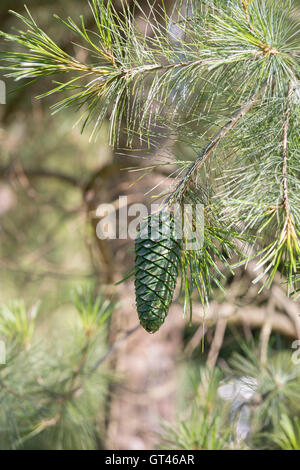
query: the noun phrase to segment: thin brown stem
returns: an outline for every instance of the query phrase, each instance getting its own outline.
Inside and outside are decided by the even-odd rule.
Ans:
[[[220,350],[222,346],[227,325],[227,319],[221,318],[217,320],[217,322],[214,336],[208,356],[207,363],[208,367],[212,370],[214,369],[219,355]]]
[[[123,342],[127,340],[127,338],[134,334],[140,327],[139,323],[138,325],[127,331],[125,333],[121,338],[114,343],[112,345],[108,350],[94,365],[91,370],[93,372],[97,370],[101,364],[105,361],[107,357],[111,355]]]
[[[49,169],[39,168],[22,168],[23,174],[28,178],[43,178],[56,179],[69,184],[76,187],[81,187],[81,182],[77,179],[71,175],[58,171]],[[17,169],[11,165],[4,167],[0,167],[0,179],[6,178],[6,177],[14,172],[15,174]]]
[[[288,163],[288,139],[290,120],[290,100],[293,90],[293,85],[292,80],[289,85],[288,100],[284,127],[283,144],[283,165],[282,169],[283,183],[283,206],[285,210],[287,215],[290,214],[290,207],[288,191],[288,174],[287,176],[288,171],[287,167]]]
[[[136,74],[157,71],[161,71],[159,70],[166,71],[172,69],[180,68],[183,67],[187,67],[203,65],[203,64],[208,61],[200,60],[195,60],[197,61],[180,62],[176,62],[168,64],[155,64],[143,65],[135,68],[122,70],[124,75],[128,76],[135,76]]]
[[[6,392],[11,394],[20,399],[24,399],[24,395],[21,394],[15,391],[4,383],[3,381],[0,381],[0,388],[1,388],[6,391]]]
[[[256,30],[251,22],[250,16],[249,13],[249,8],[251,0],[241,0],[241,4],[246,17],[247,22],[250,29],[253,34],[258,38],[259,38],[259,34],[257,30]],[[262,51],[259,53],[263,54],[268,55],[272,55],[279,54],[280,52],[273,48],[272,48],[267,44],[263,42],[259,42],[258,45]]]
[[[174,201],[174,197],[178,196],[182,197],[194,179],[195,176],[199,170],[209,158],[221,139],[225,137],[237,124],[254,106],[258,102],[259,98],[263,95],[268,85],[264,84],[258,92],[246,103],[242,106],[233,114],[231,118],[214,136],[210,141],[202,150],[194,162],[189,168],[186,173],[170,196],[167,198],[166,203],[170,203]]]
[[[249,13],[249,0],[241,0],[242,7],[244,11],[247,21],[252,32],[255,34],[256,32],[252,24],[251,23]]]
[[[260,340],[260,360],[261,364],[265,364],[267,363],[268,353],[268,348],[269,342],[272,332],[272,322],[273,316],[275,312],[275,304],[274,300],[271,295],[268,303],[264,320],[263,326],[261,330],[260,337],[259,342]]]

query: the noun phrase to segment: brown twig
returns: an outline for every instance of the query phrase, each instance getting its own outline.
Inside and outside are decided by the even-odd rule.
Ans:
[[[253,306],[245,306],[241,307],[228,303],[224,303],[220,305],[219,304],[217,309],[211,304],[206,310],[205,324],[207,328],[215,324],[221,318],[226,319],[229,325],[242,325],[246,320],[249,328],[258,329],[263,327],[266,310],[262,308]],[[289,338],[297,338],[297,332],[294,323],[284,313],[273,313],[271,319],[272,331],[288,337]],[[203,323],[203,315],[202,310],[199,305],[199,314],[196,307],[193,310],[193,322],[196,324]]]
[[[219,318],[217,322],[214,336],[213,340],[211,344],[210,350],[208,355],[207,362],[208,367],[212,370],[214,369],[219,355],[220,350],[222,346],[226,329],[227,325],[227,319],[223,318]]]
[[[290,100],[293,90],[293,85],[292,80],[289,85],[288,98],[288,102],[286,111],[286,115],[284,127],[283,144],[283,165],[282,169],[283,183],[283,205],[287,215],[290,214],[290,208],[288,190],[287,163],[288,165],[288,137],[290,121]]]
[[[260,341],[260,360],[261,364],[266,364],[268,355],[268,347],[269,341],[272,331],[272,319],[274,312],[274,301],[272,297],[272,295],[269,300],[264,318],[264,322],[260,333],[259,343]]]
[[[249,0],[241,0],[242,7],[244,11],[248,24],[251,30],[255,35],[256,33],[256,32],[252,24],[251,23],[249,13]]]
[[[118,349],[121,344],[129,337],[137,331],[140,327],[140,325],[136,325],[135,327],[129,330],[118,340],[114,343],[112,345],[108,350],[94,365],[92,369],[92,372],[98,369],[101,364],[106,360],[108,356],[112,354],[116,349]]]
[[[69,184],[76,187],[81,187],[80,181],[74,177],[65,173],[53,170],[40,168],[22,168],[22,173],[28,178],[43,178],[56,179]],[[5,167],[0,167],[0,178],[2,178],[13,173],[15,169],[10,166]]]
[[[1,380],[0,383],[0,388],[1,388],[6,391],[6,392],[11,394],[15,396],[15,397],[20,399],[24,399],[24,395],[21,394],[15,391],[11,388],[8,386]]]
[[[182,197],[194,179],[195,176],[199,170],[210,156],[222,138],[224,138],[237,124],[255,105],[264,93],[267,87],[266,82],[257,93],[246,103],[242,106],[233,114],[231,118],[214,136],[210,141],[202,150],[194,162],[189,168],[186,173],[177,186],[165,202],[169,203],[173,202],[174,198],[179,195]]]

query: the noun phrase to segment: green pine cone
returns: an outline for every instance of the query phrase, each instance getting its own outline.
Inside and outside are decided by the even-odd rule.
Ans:
[[[135,266],[135,277],[136,299],[137,309],[141,325],[147,332],[152,333],[156,332],[164,322],[168,312],[173,296],[180,267],[181,249],[181,241],[176,239],[174,235],[174,221],[169,219],[169,213],[162,212],[148,217],[148,218],[141,226],[139,237],[136,239],[135,248],[136,253]],[[164,231],[169,227],[169,234]]]

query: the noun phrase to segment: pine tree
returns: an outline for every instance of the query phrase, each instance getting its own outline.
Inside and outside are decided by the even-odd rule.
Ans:
[[[4,39],[20,46],[20,51],[2,51],[2,69],[8,71],[6,76],[29,83],[55,75],[54,87],[43,95],[57,94],[61,97],[53,109],[53,113],[72,106],[80,112],[78,121],[84,129],[91,124],[91,138],[96,138],[105,117],[109,114],[111,143],[118,146],[121,133],[125,133],[128,147],[135,146],[138,139],[142,145],[153,145],[162,134],[182,145],[185,154],[196,155],[192,163],[183,157],[172,161],[179,167],[175,178],[171,179],[169,194],[161,194],[163,212],[167,207],[172,212],[175,204],[200,203],[204,206],[204,227],[203,246],[194,250],[187,250],[183,239],[180,256],[182,284],[185,290],[185,310],[191,309],[193,289],[197,290],[204,305],[208,301],[213,286],[222,287],[222,279],[228,272],[252,259],[257,261],[257,281],[263,279],[263,287],[270,287],[276,274],[280,273],[289,295],[297,296],[299,277],[299,221],[300,217],[299,194],[299,35],[291,1],[267,0],[197,0],[178,1],[169,15],[163,5],[157,6],[156,21],[143,17],[152,34],[147,36],[139,31],[134,22],[134,15],[123,1],[123,12],[117,13],[111,1],[91,0],[91,6],[97,31],[88,31],[82,17],[78,24],[71,19],[58,21],[76,36],[82,47],[89,51],[89,59],[85,64],[62,50],[38,25],[27,9],[27,17],[14,13],[25,24],[25,31],[0,34]],[[170,268],[163,261],[174,255],[174,243],[165,246],[163,251],[157,250],[157,244],[139,238],[137,242],[136,280],[138,309],[142,319],[146,318],[147,330],[154,332],[165,317],[174,291],[176,273],[163,273]],[[153,278],[153,262],[159,265],[162,302],[152,302],[150,289],[143,283],[143,298],[140,292],[140,279]],[[136,1],[135,10],[141,9]]]
[[[40,313],[38,304],[27,310],[23,301],[15,301],[0,307],[0,335],[6,347],[5,364],[0,365],[0,450],[17,449],[64,449],[91,450],[103,447],[105,428],[103,420],[95,420],[99,410],[104,410],[108,386],[108,375],[99,368],[111,350],[106,351],[106,341],[108,321],[114,309],[114,305],[109,300],[104,300],[102,295],[95,295],[91,287],[80,287],[73,293],[73,303],[76,311],[68,334],[64,334],[63,339],[58,337],[57,332],[48,330],[46,338],[37,340],[37,317]]]

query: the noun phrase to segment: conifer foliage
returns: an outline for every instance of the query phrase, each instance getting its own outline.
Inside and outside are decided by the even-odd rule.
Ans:
[[[53,94],[61,97],[53,108],[54,113],[70,106],[80,110],[78,121],[85,127],[90,124],[92,138],[96,137],[105,117],[110,116],[110,142],[118,146],[121,131],[126,133],[128,146],[133,145],[137,136],[143,144],[164,134],[196,156],[194,162],[174,157],[173,163],[179,166],[175,177],[170,178],[170,193],[165,195],[163,207],[194,201],[204,204],[204,248],[186,254],[183,246],[171,239],[158,242],[150,239],[136,242],[136,279],[137,305],[142,324],[150,332],[156,331],[165,318],[171,302],[180,264],[186,292],[186,303],[190,304],[193,287],[197,287],[201,300],[207,301],[212,284],[219,286],[225,271],[252,258],[257,259],[257,280],[263,278],[265,287],[270,287],[276,274],[281,273],[288,295],[297,295],[299,278],[299,225],[300,217],[299,194],[299,110],[300,96],[299,73],[299,33],[293,11],[293,1],[267,0],[179,0],[168,15],[163,2],[158,5],[154,21],[138,11],[148,25],[148,36],[140,31],[134,22],[134,16],[124,1],[122,13],[117,13],[111,1],[92,0],[91,5],[96,27],[91,31],[86,28],[83,17],[78,21],[57,19],[76,36],[76,44],[90,52],[86,64],[65,52],[41,29],[30,13],[25,17],[15,13],[25,28],[14,33],[2,32],[1,36],[6,42],[20,45],[18,51],[2,50],[2,67],[12,79],[30,82],[55,75],[54,87],[42,96]],[[241,239],[247,242],[247,250],[241,246]],[[137,1],[134,9],[141,10]]]
[[[102,435],[95,425],[95,416],[104,405],[107,391],[108,378],[100,366],[108,354],[106,340],[108,323],[115,306],[100,294],[96,295],[91,287],[79,287],[73,294],[73,302],[75,309],[72,325],[67,334],[65,329],[62,337],[55,331],[47,330],[47,338],[37,341],[37,317],[40,313],[38,304],[27,310],[23,301],[15,301],[0,307],[0,333],[6,345],[6,364],[0,366],[0,450],[17,449],[94,449],[101,445]]]

